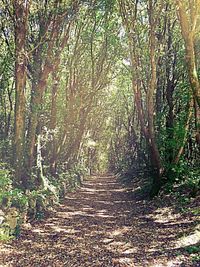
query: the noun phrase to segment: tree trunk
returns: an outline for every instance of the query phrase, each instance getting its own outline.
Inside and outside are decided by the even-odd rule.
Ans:
[[[176,55],[176,51],[173,52],[172,41],[171,24],[169,20],[168,25],[168,30],[167,51],[167,58],[166,71],[166,83],[167,81],[166,88],[166,97],[168,108],[169,108],[168,113],[166,119],[166,126],[167,140],[173,140],[174,136],[174,106],[173,99],[174,91],[176,86],[175,81],[175,75]],[[172,147],[172,145],[167,144],[166,151],[166,159],[168,163],[172,162],[174,158],[174,147]]]
[[[198,145],[200,145],[200,82],[198,76],[196,63],[195,48],[195,33],[198,15],[199,15],[200,7],[200,1],[198,0],[195,2],[197,3],[190,4],[189,9],[189,15],[186,7],[186,3],[183,1],[179,1],[177,0],[178,14],[183,38],[185,43],[186,57],[188,72],[189,79],[195,102],[195,106],[196,124],[196,140]]]
[[[151,193],[152,196],[156,195],[159,191],[162,184],[161,178],[162,178],[163,171],[160,154],[158,148],[156,141],[154,127],[154,94],[156,90],[156,83],[157,79],[156,72],[157,63],[156,65],[155,50],[156,43],[155,34],[155,21],[154,14],[153,5],[151,0],[149,0],[149,14],[150,34],[149,38],[150,44],[150,53],[151,73],[151,77],[147,93],[147,100],[148,122],[148,129],[149,137],[148,141],[149,143],[151,160],[154,171],[153,179],[153,183]]]
[[[15,115],[14,138],[14,145],[13,143],[14,151],[14,159],[15,173],[16,181],[18,185],[26,183],[23,179],[24,148],[25,124],[25,116],[26,102],[25,91],[27,72],[27,65],[26,46],[27,24],[28,17],[29,11],[29,1],[15,0],[13,6],[14,4],[15,20],[15,55],[16,59],[15,66]]]

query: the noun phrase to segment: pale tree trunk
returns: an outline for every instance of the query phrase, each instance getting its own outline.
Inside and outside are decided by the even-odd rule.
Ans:
[[[190,0],[189,3],[189,7],[187,7],[187,2],[184,0],[182,1],[176,0],[178,16],[180,22],[181,30],[183,38],[185,43],[186,59],[190,84],[193,94],[195,100],[195,104],[196,128],[196,139],[198,144],[200,145],[200,83],[197,72],[196,60],[195,51],[195,38],[196,28],[198,21],[200,9],[200,0]]]
[[[38,125],[37,143],[37,151],[36,149],[37,153],[36,161],[37,173],[37,181],[33,181],[36,182],[38,188],[41,184],[44,188],[44,182],[43,184],[44,179],[43,168],[42,159],[43,161],[42,157],[42,153],[41,138],[41,132],[40,125]],[[37,183],[38,181],[38,185]]]
[[[26,46],[27,24],[28,17],[29,11],[29,1],[17,0],[13,4],[15,15],[14,17],[15,21],[15,55],[16,59],[15,66],[15,116],[14,139],[14,154],[15,176],[18,184],[27,182],[23,181],[24,148],[25,124],[25,119],[26,99],[25,92],[27,73],[27,63]]]

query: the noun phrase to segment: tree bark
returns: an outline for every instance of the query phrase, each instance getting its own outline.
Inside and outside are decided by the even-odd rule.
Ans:
[[[15,20],[15,55],[16,59],[15,66],[15,115],[14,138],[14,156],[15,176],[18,184],[24,184],[23,177],[24,150],[25,123],[26,98],[25,93],[26,82],[27,74],[27,61],[26,46],[27,24],[28,17],[29,11],[29,1],[24,2],[23,0],[16,0],[13,5],[15,14],[14,18]]]
[[[150,30],[149,34],[150,50],[150,57],[151,73],[151,77],[147,93],[147,101],[148,121],[149,145],[150,149],[151,161],[154,169],[153,180],[153,184],[152,188],[151,193],[152,196],[157,194],[160,189],[160,188],[162,184],[161,178],[162,180],[163,169],[160,155],[156,141],[155,135],[154,124],[154,96],[156,89],[157,75],[156,71],[157,66],[155,52],[156,47],[155,30],[155,26],[154,9],[153,4],[151,0],[149,0],[149,20]]]
[[[200,1],[198,0],[197,0],[192,3],[190,1],[189,10],[189,15],[186,6],[186,2],[177,0],[176,2],[177,4],[178,18],[179,18],[182,34],[185,44],[187,68],[188,68],[188,74],[191,87],[196,104],[196,112],[198,121],[197,124],[197,141],[199,140],[200,124],[200,83],[197,72],[196,60],[195,51],[195,35],[197,20],[199,14],[200,8]]]
[[[168,57],[166,64],[166,97],[168,108],[169,108],[168,113],[166,119],[166,128],[167,138],[169,141],[174,139],[174,103],[173,99],[174,91],[176,87],[175,79],[176,79],[175,69],[176,63],[176,51],[177,50],[173,51],[172,40],[172,35],[171,31],[172,29],[170,21],[170,19],[167,26],[168,30],[167,51],[167,59]],[[166,151],[166,159],[168,163],[172,163],[172,162],[174,158],[174,147],[172,147],[172,145],[167,144]]]

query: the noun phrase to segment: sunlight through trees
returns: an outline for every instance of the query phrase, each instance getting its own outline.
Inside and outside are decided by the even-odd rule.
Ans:
[[[200,0],[181,1],[171,0],[145,1],[113,0],[84,0],[46,1],[0,0],[0,7],[0,168],[0,202],[3,210],[15,207],[33,217],[58,201],[65,193],[81,184],[84,176],[99,173],[114,173],[126,179],[134,180],[134,177],[148,177],[150,198],[158,195],[162,188],[176,184],[184,184],[192,196],[196,196],[200,186],[200,79],[200,63],[199,59],[200,47]]]

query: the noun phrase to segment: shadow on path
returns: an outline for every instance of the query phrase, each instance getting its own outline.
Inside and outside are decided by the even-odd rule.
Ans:
[[[182,265],[181,260],[176,258],[177,253],[182,249],[175,244],[181,232],[186,232],[193,222],[176,222],[177,218],[169,220],[164,215],[157,218],[153,214],[153,208],[147,206],[146,202],[133,197],[117,182],[115,177],[111,176],[104,177],[92,177],[87,181],[84,182],[82,187],[77,192],[67,194],[63,202],[52,211],[49,217],[33,224],[29,229],[23,229],[20,238],[5,245],[1,248],[0,266],[33,267],[54,267],[76,267],[80,266],[87,267],[103,267],[150,266],[154,267],[159,266],[195,266],[188,263]]]

